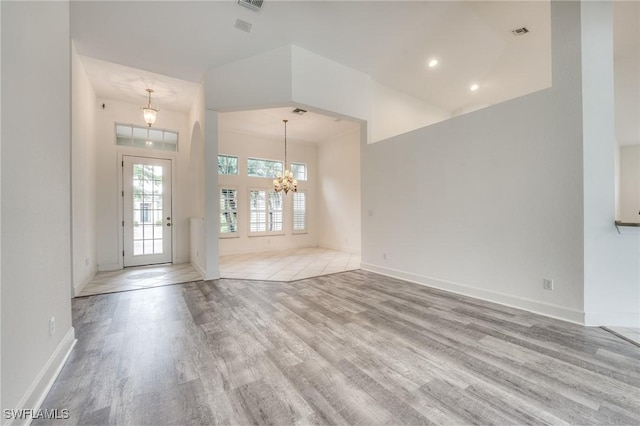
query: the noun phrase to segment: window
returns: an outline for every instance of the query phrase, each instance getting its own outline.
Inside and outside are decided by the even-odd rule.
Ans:
[[[238,230],[237,225],[237,193],[236,189],[224,188],[220,188],[220,234],[237,234]]]
[[[306,164],[300,163],[293,163],[292,161],[291,166],[291,171],[293,175],[294,179],[298,180],[299,181],[306,181],[307,179],[307,171]]]
[[[306,230],[306,196],[304,192],[297,192],[293,194],[293,232],[300,232]]]
[[[269,203],[268,207],[269,219],[269,231],[276,232],[283,231],[283,192],[269,192]]]
[[[238,158],[234,156],[218,155],[218,174],[222,174],[237,175],[238,173]]]
[[[272,191],[260,190],[250,190],[249,233],[281,233],[283,230],[283,200],[282,193],[277,193]]]
[[[277,161],[260,159],[252,158],[248,158],[247,168],[248,176],[252,177],[275,178],[277,175],[277,173],[283,173],[283,166],[282,162]]]
[[[251,190],[250,193],[250,223],[249,232],[266,232],[267,223],[266,208],[266,191]]]
[[[139,127],[131,125],[116,124],[116,145],[127,146],[137,148],[152,149],[177,152],[178,136],[178,132],[145,127]]]

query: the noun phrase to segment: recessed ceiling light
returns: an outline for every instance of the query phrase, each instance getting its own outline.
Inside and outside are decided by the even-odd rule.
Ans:
[[[429,67],[432,68],[438,65],[439,61],[436,59],[431,59],[428,64]]]
[[[472,84],[470,87],[470,91],[477,91],[479,89],[479,85],[477,84]]]

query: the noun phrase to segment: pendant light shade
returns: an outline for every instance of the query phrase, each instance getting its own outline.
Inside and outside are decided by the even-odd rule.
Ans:
[[[152,106],[151,101],[151,93],[154,91],[151,89],[146,89],[149,95],[148,102],[147,106],[142,107],[143,111],[143,115],[145,123],[150,127],[155,123],[158,110]]]

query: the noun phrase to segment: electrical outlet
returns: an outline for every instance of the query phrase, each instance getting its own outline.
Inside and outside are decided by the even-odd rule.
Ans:
[[[553,290],[554,288],[554,283],[552,279],[544,278],[543,281],[543,288],[546,290]]]
[[[56,329],[55,322],[55,317],[51,317],[49,321],[49,335],[52,336],[55,332],[55,327]]]

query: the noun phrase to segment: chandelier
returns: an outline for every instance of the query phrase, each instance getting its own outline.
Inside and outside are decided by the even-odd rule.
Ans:
[[[284,132],[284,154],[284,177],[279,171],[277,174],[277,178],[273,180],[274,189],[277,193],[283,191],[286,195],[289,191],[296,192],[297,190],[297,180],[293,178],[293,173],[286,169],[287,165],[287,145],[286,132],[287,124],[288,120],[283,119],[285,131]]]
[[[155,123],[158,110],[151,105],[151,93],[154,91],[151,89],[146,89],[149,95],[148,104],[144,107],[142,107],[144,119],[145,123],[150,127]]]

